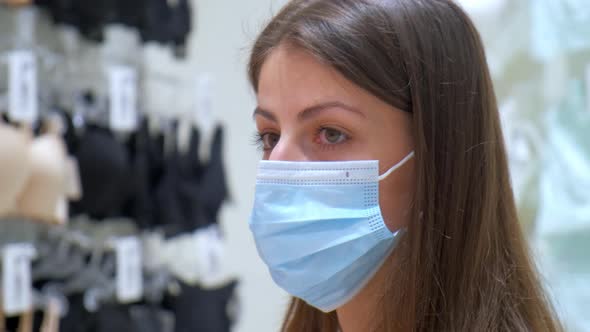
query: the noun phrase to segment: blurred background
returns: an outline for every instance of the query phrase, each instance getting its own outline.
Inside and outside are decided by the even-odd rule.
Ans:
[[[251,142],[255,128],[251,115],[256,103],[245,73],[250,48],[258,32],[287,0],[133,0],[119,1],[37,0],[0,0],[0,236],[1,258],[0,331],[215,331],[278,331],[289,296],[275,286],[259,258],[247,226],[259,153]],[[548,290],[569,331],[590,331],[590,258],[590,30],[590,4],[585,0],[461,0],[482,34],[499,102],[520,216]]]

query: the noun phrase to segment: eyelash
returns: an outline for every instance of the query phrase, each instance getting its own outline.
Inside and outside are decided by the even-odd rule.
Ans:
[[[252,136],[251,139],[251,144],[255,146],[260,152],[264,151],[264,135],[268,133],[255,132]]]
[[[350,140],[350,135],[341,130],[336,128],[324,126],[319,126],[315,131],[314,142],[318,136],[325,130],[334,130],[339,132],[346,137],[343,142],[334,144],[327,144],[323,143],[317,144],[324,150],[333,150],[345,144]],[[254,132],[252,139],[252,144],[256,146],[258,151],[265,151],[264,146],[264,136],[269,134],[273,134],[280,135],[270,131],[262,132]]]

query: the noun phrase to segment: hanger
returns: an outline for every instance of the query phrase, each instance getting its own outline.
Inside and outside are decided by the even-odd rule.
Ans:
[[[109,284],[101,286],[103,287],[97,286],[91,287],[84,292],[84,306],[87,311],[91,312],[95,312],[99,309],[101,305],[105,303],[114,302],[116,297],[116,292],[114,284]]]
[[[160,268],[156,270],[148,273],[144,280],[144,299],[149,303],[154,303],[156,304],[161,303],[166,294],[177,295],[181,292],[181,287],[176,278],[165,268]]]
[[[34,280],[53,279],[62,279],[73,275],[84,268],[85,264],[85,249],[89,247],[89,240],[77,233],[71,232],[64,228],[54,228],[49,230],[44,240],[40,241],[41,251],[46,254],[40,258],[38,265],[33,268],[32,275]]]
[[[70,294],[82,292],[87,289],[96,284],[108,284],[109,280],[105,275],[102,268],[104,263],[105,251],[101,246],[95,246],[90,254],[90,262],[62,284],[61,291],[65,294]]]
[[[89,289],[100,290],[109,290],[114,283],[112,279],[115,274],[115,264],[114,249],[109,240],[117,236],[126,236],[137,231],[129,221],[121,219],[105,220],[98,224],[91,223],[89,220],[81,219],[71,226],[78,231],[76,236],[84,239],[85,250],[90,253],[90,262],[78,271],[62,284],[60,289],[64,294],[68,294],[82,292]]]
[[[73,121],[75,129],[79,134],[84,132],[84,127],[88,124],[98,125],[102,127],[108,127],[108,114],[107,99],[100,96],[89,90],[78,91],[74,97],[73,106]]]

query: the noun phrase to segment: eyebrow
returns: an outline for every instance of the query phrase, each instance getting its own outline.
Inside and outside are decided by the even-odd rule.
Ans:
[[[322,103],[312,106],[308,107],[301,112],[297,116],[298,120],[302,121],[313,117],[325,110],[333,108],[339,108],[356,114],[364,118],[366,118],[365,114],[356,108],[337,101],[331,101]],[[276,116],[271,112],[260,107],[257,107],[253,113],[253,119],[258,115],[263,117],[269,120],[274,122],[278,122]]]

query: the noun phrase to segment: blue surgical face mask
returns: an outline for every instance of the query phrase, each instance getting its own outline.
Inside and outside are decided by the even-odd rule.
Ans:
[[[259,166],[256,187],[255,200],[249,224],[254,237],[259,255],[268,267],[271,275],[276,284],[292,295],[325,312],[330,312],[346,303],[360,291],[381,266],[396,245],[403,231],[391,232],[384,222],[379,204],[379,182],[413,157],[413,152],[382,175],[379,175],[378,161],[308,162],[262,161]]]

